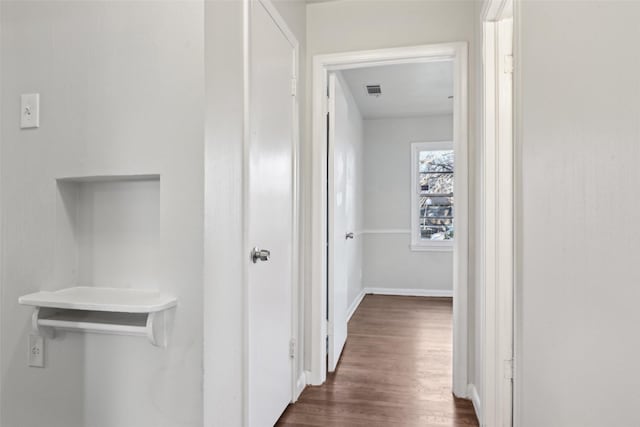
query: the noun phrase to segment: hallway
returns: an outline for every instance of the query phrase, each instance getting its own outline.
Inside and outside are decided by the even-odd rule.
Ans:
[[[306,388],[295,405],[290,405],[278,422],[277,426],[437,426],[446,427],[478,425],[471,401],[454,398],[451,392],[451,368],[452,300],[448,298],[437,298],[367,295],[349,322],[349,336],[336,373],[328,375],[327,382],[322,386]]]

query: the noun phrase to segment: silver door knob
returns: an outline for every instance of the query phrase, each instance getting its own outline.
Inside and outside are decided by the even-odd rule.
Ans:
[[[345,238],[346,239],[354,239],[354,233],[352,232],[348,232],[350,233],[346,233]]]
[[[270,258],[270,251],[268,250],[260,249],[256,247],[254,247],[251,252],[251,257],[252,261],[255,265],[258,261],[268,261]]]

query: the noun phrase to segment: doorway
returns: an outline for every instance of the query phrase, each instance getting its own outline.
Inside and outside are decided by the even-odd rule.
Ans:
[[[327,92],[333,92],[342,86],[340,81],[348,71],[422,64],[451,64],[451,95],[452,130],[449,142],[455,157],[456,204],[455,209],[455,238],[453,244],[452,276],[453,290],[453,366],[452,391],[456,396],[467,397],[467,315],[468,213],[467,107],[467,47],[465,43],[446,44],[316,56],[313,63],[313,181],[312,292],[311,367],[308,383],[321,385],[326,379],[327,369],[334,369],[347,336],[347,319],[352,310],[346,302],[339,308],[333,301],[337,295],[343,295],[345,290],[335,288],[345,281],[334,279],[337,263],[332,260],[342,247],[367,231],[347,228],[337,220],[332,223],[332,216],[347,193],[340,195],[339,180],[331,181],[336,171],[335,150],[341,151],[340,146],[332,147],[331,140],[339,140],[340,131],[331,129],[331,113],[335,114],[336,102],[327,101]],[[424,224],[425,237],[440,233],[433,242],[444,242],[448,227],[432,227],[443,223]],[[412,228],[382,230],[390,234],[401,232],[412,234]],[[427,141],[418,139],[407,143],[437,142],[442,144],[448,141]],[[407,181],[407,194],[413,184]],[[439,146],[434,151],[444,151]],[[380,88],[364,88],[375,91]],[[411,158],[411,151],[406,154]]]

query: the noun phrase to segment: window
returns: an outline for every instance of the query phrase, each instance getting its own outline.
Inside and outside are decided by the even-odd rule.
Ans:
[[[454,152],[452,142],[435,142],[431,143],[412,143],[412,170],[411,207],[412,233],[411,246],[413,250],[451,250],[453,246],[454,232]]]

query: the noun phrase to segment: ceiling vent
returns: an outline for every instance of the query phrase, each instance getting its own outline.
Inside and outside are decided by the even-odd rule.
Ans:
[[[366,85],[366,90],[368,95],[377,97],[381,95],[382,94],[381,87],[380,85]]]

